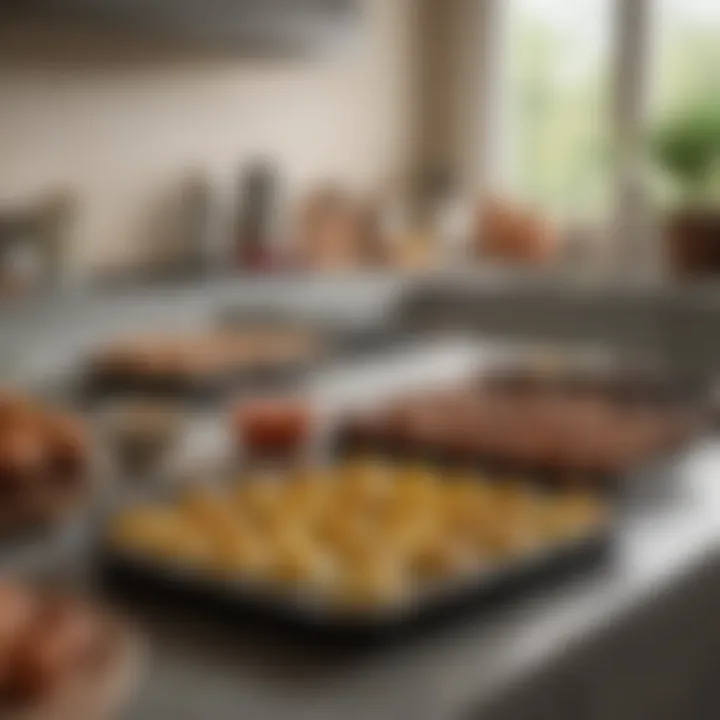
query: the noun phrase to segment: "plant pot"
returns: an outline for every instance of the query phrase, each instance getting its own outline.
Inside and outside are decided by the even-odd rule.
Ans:
[[[669,217],[666,229],[667,252],[671,271],[675,276],[683,278],[708,276],[720,274],[720,208],[690,208],[677,211]]]

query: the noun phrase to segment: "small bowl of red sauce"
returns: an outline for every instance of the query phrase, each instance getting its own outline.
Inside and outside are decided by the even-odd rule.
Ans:
[[[307,400],[291,397],[272,397],[270,398],[257,398],[241,402],[233,411],[231,420],[234,439],[249,456],[256,458],[268,457],[272,458],[293,456],[300,453],[308,444],[314,423],[314,414]]]

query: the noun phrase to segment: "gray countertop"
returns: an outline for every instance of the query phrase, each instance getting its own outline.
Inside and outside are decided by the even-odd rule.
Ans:
[[[618,524],[618,540],[609,558],[586,573],[545,584],[506,603],[466,612],[423,631],[360,649],[341,649],[288,637],[278,631],[242,625],[227,626],[202,614],[138,613],[153,642],[151,671],[127,720],[266,718],[270,720],[327,720],[350,719],[427,720],[465,717],[473,709],[489,708],[512,696],[520,683],[536,676],[538,683],[564,657],[574,657],[583,647],[622,631],[623,622],[635,612],[684,587],[693,592],[693,575],[720,561],[720,445],[710,442],[698,446],[669,470],[673,481],[667,485],[655,476],[658,491],[625,511]],[[318,378],[313,391],[330,400],[349,401],[405,385],[453,376],[489,353],[460,345],[433,351],[417,347],[411,352]]]
[[[670,607],[678,592],[687,597],[687,608],[698,593],[714,603],[717,598],[702,591],[701,578],[720,578],[717,566],[720,561],[720,444],[705,440],[669,469],[673,483],[654,478],[658,490],[640,503],[630,503],[618,521],[618,539],[609,558],[584,573],[543,584],[501,603],[469,610],[420,632],[360,648],[334,647],[240,621],[232,624],[203,613],[126,605],[150,640],[149,666],[138,695],[124,717],[128,720],[305,720],[438,720],[468,717],[533,720],[537,718],[615,720],[626,717],[616,709],[630,707],[629,692],[618,701],[603,683],[594,682],[595,672],[583,658],[599,656],[609,675],[624,651],[615,649],[597,653],[591,648],[606,647],[610,639],[627,635],[627,623],[640,612],[644,618],[660,618],[648,633],[663,650],[671,650],[660,629],[672,624],[647,610],[658,605]],[[408,356],[317,379],[314,390],[330,399],[371,394],[414,381],[407,371],[410,357],[427,362],[416,383],[460,371],[471,355],[458,349],[433,355],[416,349]],[[720,631],[705,631],[708,620],[689,609],[672,615],[684,621],[683,637],[702,637],[708,652],[716,658]],[[583,712],[575,701],[561,708],[553,683],[559,683],[564,694],[569,687],[582,686]],[[534,688],[550,687],[550,714],[541,715],[542,702],[532,702]],[[634,720],[661,717],[636,713],[626,716]],[[662,715],[673,720],[692,716]]]
[[[621,521],[614,555],[586,574],[552,583],[499,606],[470,611],[421,633],[360,650],[343,650],[280,636],[274,631],[243,627],[226,627],[201,614],[163,617],[139,614],[153,642],[152,670],[127,718],[131,720],[200,719],[229,720],[237,718],[336,720],[340,718],[434,719],[466,717],[471,709],[494,705],[526,678],[541,677],[557,660],[622,628],[624,618],[680,587],[693,588],[693,574],[704,572],[705,563],[717,563],[720,531],[720,446],[711,443],[698,448],[677,466],[677,497],[658,499],[645,510],[629,512]]]
[[[713,374],[720,359],[720,344],[717,340],[718,298],[716,283],[679,283],[602,278],[578,273],[518,271],[492,267],[468,271],[449,270],[421,276],[402,276],[387,274],[328,277],[289,275],[211,279],[126,288],[77,288],[52,296],[19,299],[0,303],[0,380],[22,384],[32,377],[63,374],[90,350],[121,334],[183,331],[214,322],[229,307],[249,311],[288,313],[290,317],[320,320],[333,327],[371,328],[390,325],[408,332],[451,327],[502,339],[521,338],[560,342],[579,342],[626,348],[642,354],[656,356],[678,371],[703,375]]]

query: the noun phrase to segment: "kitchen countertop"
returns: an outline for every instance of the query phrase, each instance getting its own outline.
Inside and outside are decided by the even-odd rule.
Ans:
[[[614,554],[601,565],[581,576],[559,581],[501,606],[470,611],[426,631],[368,648],[345,650],[283,637],[277,630],[227,626],[197,615],[140,614],[154,647],[150,673],[133,708],[127,713],[128,720],[263,718],[269,720],[382,718],[414,720],[467,717],[471,709],[492,706],[528,678],[543,683],[543,675],[565,656],[582,655],[582,647],[622,631],[624,619],[684,586],[691,593],[695,579],[719,564],[718,543],[720,536],[720,446],[712,444],[695,451],[677,468],[680,496],[673,504],[663,504],[643,512],[632,512],[623,520]]]
[[[136,699],[125,715],[125,720],[305,720],[438,720],[471,717],[483,718],[603,720],[661,718],[637,711],[641,689],[663,681],[643,653],[672,654],[675,645],[668,633],[676,621],[682,624],[682,638],[697,638],[691,649],[696,665],[718,655],[720,633],[696,607],[701,600],[713,608],[720,596],[720,442],[701,442],[672,467],[673,483],[657,482],[657,490],[642,503],[630,502],[618,522],[618,537],[610,556],[587,572],[541,585],[506,602],[468,611],[419,632],[363,647],[335,647],[283,634],[280,630],[243,622],[231,623],[201,613],[126,605],[149,638],[151,651],[146,675]],[[421,353],[419,349],[361,369],[318,377],[313,388],[328,399],[363,395],[407,383],[411,357],[426,364],[414,380],[455,373],[470,360],[468,352]],[[632,637],[640,653],[633,671],[622,670],[622,639]],[[683,667],[672,667],[673,683],[679,687],[689,664],[684,656],[677,656]],[[638,617],[650,628],[636,638],[627,628],[639,627]],[[619,694],[611,689],[623,685],[617,671],[634,680]],[[551,699],[549,708],[538,701],[543,687]],[[667,718],[703,717],[697,714],[662,715]]]
[[[418,275],[367,274],[341,276],[275,275],[271,276],[210,278],[125,287],[75,288],[53,295],[23,298],[2,303],[0,309],[0,378],[5,382],[25,382],[24,378],[62,374],[87,352],[111,338],[130,333],[183,331],[212,323],[229,307],[245,311],[286,313],[299,319],[318,319],[336,326],[366,327],[393,326],[409,332],[424,332],[439,325],[499,338],[531,338],[560,342],[579,342],[626,348],[660,358],[680,371],[705,376],[714,373],[720,358],[720,344],[715,331],[720,313],[720,295],[717,282],[672,282],[660,279],[611,278],[560,269],[538,271],[490,267],[466,270],[450,269]]]
[[[75,287],[59,293],[3,302],[0,308],[0,378],[5,382],[25,382],[25,378],[62,374],[88,351],[111,338],[130,333],[183,331],[212,323],[229,307],[248,312],[275,312],[293,317],[320,320],[336,327],[348,326],[370,328],[390,325],[408,332],[424,332],[438,325],[498,338],[532,338],[560,342],[579,342],[631,349],[639,353],[657,356],[680,371],[705,376],[713,374],[720,359],[720,347],[715,330],[720,312],[720,295],[716,281],[679,283],[660,279],[636,279],[568,271],[568,269],[526,270],[489,266],[466,270],[448,269],[413,276],[382,273],[339,276],[285,275],[211,278],[122,287]]]

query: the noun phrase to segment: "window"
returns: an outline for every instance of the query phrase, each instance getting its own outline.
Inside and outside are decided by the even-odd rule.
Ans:
[[[565,247],[577,248],[581,257],[589,243],[612,263],[640,268],[660,260],[658,236],[663,200],[674,197],[667,172],[646,173],[649,147],[657,169],[657,144],[648,142],[653,124],[702,98],[715,97],[720,107],[720,0],[486,0],[501,10],[503,26],[493,26],[501,39],[502,59],[495,77],[500,87],[502,123],[489,142],[501,148],[502,158],[493,185],[502,187],[507,200],[535,208],[544,217],[554,219],[573,241]],[[720,187],[720,179],[713,175],[711,188]],[[486,101],[490,113],[499,104]]]
[[[507,184],[512,195],[521,202],[534,205],[544,212],[563,219],[594,217],[607,210],[610,194],[610,70],[612,0],[508,0],[509,6],[506,18],[507,43],[505,133]]]
[[[717,158],[717,136],[720,119],[720,5],[714,0],[656,0],[658,4],[655,21],[656,49],[653,65],[653,95],[652,120],[665,132],[654,146],[657,171],[654,175],[657,198],[672,202],[712,201],[720,189],[720,169]]]
[[[653,113],[656,117],[676,110],[699,95],[712,93],[720,97],[720,2],[716,0],[656,0],[657,6],[654,29],[657,37],[653,77]]]

